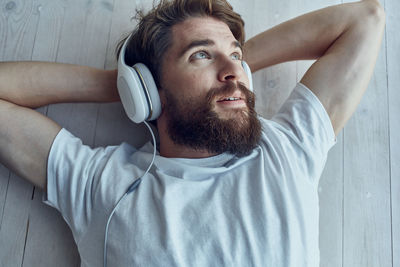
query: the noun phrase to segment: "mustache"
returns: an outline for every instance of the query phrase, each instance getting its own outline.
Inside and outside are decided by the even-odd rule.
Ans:
[[[227,95],[232,94],[236,91],[238,90],[246,97],[246,101],[249,107],[254,107],[255,103],[255,97],[254,93],[247,88],[244,84],[240,82],[236,83],[232,81],[228,81],[226,84],[220,87],[216,88],[211,88],[206,97],[208,104],[210,104],[211,105],[214,98],[221,95]]]

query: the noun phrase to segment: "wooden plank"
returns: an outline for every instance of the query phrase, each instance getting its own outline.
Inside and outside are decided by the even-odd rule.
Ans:
[[[318,190],[319,190],[320,211],[319,234],[320,260],[320,266],[329,267],[341,266],[343,258],[342,248],[343,240],[343,147],[344,141],[343,134],[339,134],[337,138],[337,143],[329,152],[327,162],[320,181]]]
[[[229,2],[232,6],[235,12],[238,12],[241,16],[245,23],[245,40],[247,40],[258,33],[259,32],[254,32],[259,29],[256,29],[257,24],[254,19],[255,13],[255,6],[257,1],[255,0],[248,1],[232,0],[233,1],[229,1]],[[265,23],[265,22],[264,18],[263,21],[260,20],[261,23]]]
[[[0,57],[2,61],[17,60],[30,60],[32,52],[32,44],[34,40],[37,26],[38,17],[35,8],[35,4],[33,0],[25,0],[23,1],[9,1],[3,5],[5,7],[0,10]]]
[[[400,22],[400,15],[398,11],[400,8],[400,2],[395,0],[386,0],[386,19],[387,23],[386,27],[387,41],[386,43],[387,47],[388,84],[389,118],[390,145],[391,181],[391,189],[392,197],[391,201],[392,207],[392,237],[393,267],[400,267],[400,133],[400,89],[400,66],[399,62],[400,58],[400,53],[399,49],[400,45],[400,38],[399,34]]]
[[[63,24],[69,22],[65,22],[65,11],[68,2],[57,0],[53,1],[43,0],[38,0],[36,8],[35,8],[37,13],[40,18],[37,24],[38,25],[35,40],[32,51],[32,60],[37,61],[48,61],[53,62],[57,60],[57,54],[60,42],[62,31]]]
[[[387,267],[392,266],[391,237],[390,190],[388,123],[388,108],[386,70],[386,48],[382,45],[371,82],[357,110],[349,122],[344,132],[344,172],[345,176],[344,197],[344,240],[343,255],[344,259],[343,266],[378,266]]]
[[[24,248],[27,232],[29,228],[29,213],[30,209],[32,192],[33,186],[28,183],[17,176],[13,174],[11,176],[7,194],[6,203],[4,207],[3,220],[0,235],[0,260],[2,266],[13,267],[22,265],[24,253]]]

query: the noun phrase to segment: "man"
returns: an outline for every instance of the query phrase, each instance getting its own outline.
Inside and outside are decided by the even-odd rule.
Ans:
[[[162,22],[169,26],[164,49],[154,50],[147,39],[142,44],[153,49],[153,62],[143,57],[155,77],[163,108],[157,123],[160,136],[160,150],[150,171],[143,179],[139,187],[122,201],[110,223],[106,260],[109,266],[318,266],[318,201],[317,186],[329,149],[335,144],[335,138],[355,110],[369,82],[381,42],[384,24],[384,14],[378,1],[369,0],[329,7],[301,16],[262,33],[244,44],[240,19],[225,1],[165,1],[141,21],[150,20],[149,26]],[[73,101],[112,101],[118,98],[115,89],[115,73],[74,66],[40,63],[5,63],[0,66],[0,81],[8,77],[7,87],[2,82],[0,89],[0,126],[0,150],[1,161],[18,174],[47,191],[47,204],[59,209],[71,228],[80,253],[83,266],[101,266],[103,262],[103,247],[105,227],[110,214],[131,183],[143,174],[151,160],[151,143],[138,150],[126,144],[116,147],[90,149],[56,123],[25,107],[35,107],[51,103]],[[247,88],[250,84],[240,63],[243,58],[254,71],[282,62],[300,59],[318,59],[308,71],[277,114],[269,121],[255,116],[253,95]],[[51,91],[54,80],[34,80],[37,69],[48,72],[50,78],[56,75],[71,78],[68,86],[58,85]],[[25,72],[31,80],[18,80],[20,72]],[[128,52],[127,60],[137,49]]]

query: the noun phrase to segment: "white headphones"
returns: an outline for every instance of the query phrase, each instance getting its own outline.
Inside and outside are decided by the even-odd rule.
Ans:
[[[161,104],[156,84],[150,71],[143,63],[137,63],[132,67],[125,64],[125,57],[126,47],[130,37],[124,42],[124,43],[120,52],[118,63],[118,70],[117,87],[124,108],[127,115],[133,122],[138,123],[145,121],[156,120],[161,113]],[[246,62],[242,61],[242,65],[249,79],[249,89],[253,92],[253,87],[251,71]]]

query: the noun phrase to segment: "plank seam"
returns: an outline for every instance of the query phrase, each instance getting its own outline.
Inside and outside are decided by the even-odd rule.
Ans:
[[[28,237],[28,235],[30,220],[29,215],[28,217],[26,231],[24,243],[23,253],[22,258],[21,267],[23,267],[24,263],[25,254],[26,250],[26,246]]]
[[[39,22],[41,17],[41,13],[39,12],[37,13],[39,13],[36,25],[35,29],[36,28],[35,36],[34,36],[32,48],[31,53],[31,60],[33,60],[33,56],[35,48],[36,41],[39,27]]]
[[[111,20],[109,28],[107,44],[106,49],[106,54],[104,62],[103,69],[106,69],[107,61],[109,55],[110,47],[111,32],[112,30],[113,20],[114,16],[111,16]],[[113,10],[112,12],[114,13],[115,4],[115,0],[113,0]],[[115,53],[115,48],[114,51]]]
[[[55,62],[58,62],[58,58],[59,54],[61,41],[62,37],[62,30],[64,29],[65,21],[65,14],[66,10],[65,12],[66,7],[63,7],[63,11],[62,22],[60,29],[61,29],[59,33],[59,37],[57,41],[58,41],[57,46],[56,53]]]
[[[342,256],[341,254],[342,262],[342,267],[344,267],[344,248],[345,244],[344,243],[345,221],[345,176],[345,152],[344,154],[345,148],[345,128],[344,126],[342,133]]]
[[[11,176],[11,172],[9,170],[8,175],[8,179],[7,183],[5,196],[4,199],[4,204],[2,208],[0,220],[0,230],[1,232],[3,217],[4,217],[5,203],[7,199],[9,185]]]
[[[345,218],[344,219],[345,215],[345,149],[345,128],[344,126],[342,133],[343,138],[342,147],[342,182],[343,180],[342,187],[342,232],[342,267],[344,267],[344,245],[345,247],[344,241],[345,223],[344,224]],[[344,4],[344,0],[340,0],[341,4]]]
[[[31,196],[31,200],[35,199],[34,198],[34,195],[36,187],[37,186],[33,186],[32,195]]]
[[[97,104],[96,120],[95,123],[94,129],[95,129],[93,137],[92,142],[91,141],[92,146],[96,146],[97,131],[97,127],[99,118],[100,108],[100,104]]]

